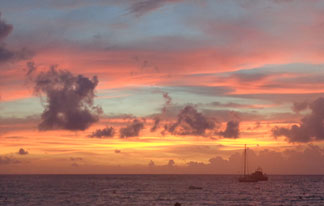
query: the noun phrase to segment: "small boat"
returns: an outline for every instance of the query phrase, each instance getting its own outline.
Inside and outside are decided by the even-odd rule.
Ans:
[[[261,168],[262,167],[258,167],[255,172],[251,174],[251,176],[259,181],[266,181],[268,180],[268,176],[264,173],[263,172]]]
[[[244,155],[244,165],[243,176],[239,177],[239,182],[254,182],[263,181],[267,181],[268,179],[267,175],[263,173],[261,168],[259,166],[257,169],[254,173],[250,174],[248,174],[247,169],[247,149],[245,144]]]

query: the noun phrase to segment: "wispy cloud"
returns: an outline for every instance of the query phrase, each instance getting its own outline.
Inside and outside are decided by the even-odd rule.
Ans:
[[[143,0],[133,3],[129,9],[129,12],[134,14],[136,16],[141,16],[146,14],[163,6],[166,4],[171,3],[175,3],[183,1],[184,0]]]

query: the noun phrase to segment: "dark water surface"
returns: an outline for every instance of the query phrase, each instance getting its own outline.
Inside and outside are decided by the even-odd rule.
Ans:
[[[0,175],[0,206],[7,206],[90,206],[139,205],[143,206],[160,205],[166,205],[173,206],[176,202],[180,202],[182,206],[195,205],[315,205],[317,206],[324,205],[324,176],[270,176],[269,181],[265,182],[251,183],[239,183],[236,176],[226,175],[225,176],[219,175]],[[192,185],[202,187],[202,190],[191,190],[187,188]]]

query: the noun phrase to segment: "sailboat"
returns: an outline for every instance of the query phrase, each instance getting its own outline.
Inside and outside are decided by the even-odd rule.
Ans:
[[[245,143],[244,154],[244,163],[243,176],[239,177],[239,182],[250,182],[267,181],[268,179],[268,177],[263,173],[261,168],[259,167],[254,173],[250,174],[247,173],[247,150],[246,145]]]

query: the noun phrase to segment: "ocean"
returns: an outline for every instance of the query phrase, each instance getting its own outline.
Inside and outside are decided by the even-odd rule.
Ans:
[[[314,205],[319,206],[324,204],[324,176],[295,176],[291,175],[287,176],[283,176],[279,175],[269,176],[269,181],[253,183],[241,183],[237,181],[238,176],[230,175],[0,175],[0,206],[124,206],[172,206],[178,201],[182,206],[197,205],[303,205],[309,206]],[[201,187],[201,189],[189,189],[190,186]]]

